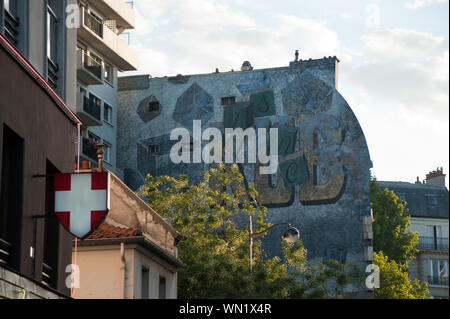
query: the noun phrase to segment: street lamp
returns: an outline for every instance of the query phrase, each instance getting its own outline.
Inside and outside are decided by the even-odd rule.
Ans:
[[[268,231],[276,226],[282,225],[286,225],[287,228],[282,237],[287,241],[291,243],[294,243],[299,240],[299,232],[297,228],[293,227],[292,227],[290,223],[278,223],[273,225],[269,227],[263,231],[258,233],[253,233],[252,217],[250,214],[249,219],[249,237],[250,245],[249,249],[250,265],[250,271],[252,271],[253,257],[253,252],[252,254],[253,246],[253,239],[256,238],[260,237],[266,234]]]

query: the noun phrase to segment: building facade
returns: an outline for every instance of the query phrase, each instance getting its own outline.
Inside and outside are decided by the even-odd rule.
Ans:
[[[82,124],[68,106],[74,99],[73,90],[76,72],[71,48],[75,46],[76,32],[65,27],[65,5],[71,1],[41,1],[1,0],[0,5],[0,200],[0,298],[66,298],[70,295],[65,283],[67,266],[71,264],[71,238],[59,225],[53,213],[53,184],[52,173],[73,171],[77,138],[77,127]]]
[[[111,173],[111,207],[106,219],[98,229],[86,239],[77,243],[77,252],[73,251],[73,261],[79,266],[80,288],[74,290],[73,298],[86,299],[177,299],[177,272],[179,267],[184,267],[183,263],[177,259],[177,245],[181,237],[179,233],[121,181],[117,176]]]
[[[119,78],[118,137],[118,168],[124,171],[124,182],[134,190],[138,189],[147,174],[176,176],[181,173],[187,173],[193,183],[199,181],[201,171],[208,169],[209,165],[203,162],[193,163],[192,152],[195,144],[193,138],[193,121],[201,120],[201,129],[216,128],[224,135],[225,129],[278,128],[279,162],[277,173],[270,175],[259,174],[259,164],[244,163],[238,164],[247,183],[254,183],[259,194],[259,201],[269,208],[269,221],[273,223],[290,223],[299,230],[310,260],[318,258],[324,260],[335,259],[343,263],[354,263],[365,269],[366,264],[372,260],[370,207],[369,202],[369,170],[372,165],[364,136],[359,124],[350,107],[337,90],[338,60],[335,56],[315,60],[295,60],[285,67],[254,70],[249,62],[244,63],[240,71],[216,72],[205,74],[152,78],[147,75]],[[191,143],[185,147],[191,152],[190,163],[174,164],[170,158],[170,150],[177,141],[169,139],[174,128],[186,128],[191,134]],[[270,256],[282,254],[280,240],[283,229],[275,229],[262,240]],[[208,141],[199,139],[202,149]],[[242,226],[247,226],[248,220],[242,220]]]
[[[137,53],[130,46],[126,40],[126,30],[135,28],[135,14],[131,4],[121,0],[81,0],[77,2],[79,9],[79,26],[77,30],[77,40],[76,61],[77,73],[76,96],[76,112],[84,124],[82,133],[83,137],[81,145],[83,158],[95,163],[97,159],[96,145],[103,145],[105,157],[104,162],[106,168],[117,173],[116,166],[117,140],[117,100],[118,72],[136,70],[138,63]]]
[[[417,247],[420,250],[415,259],[410,264],[409,270],[411,278],[420,280],[429,283],[430,297],[435,298],[449,298],[449,285],[448,281],[449,267],[449,195],[448,190],[445,186],[445,176],[441,168],[428,174],[426,179],[422,184],[419,180],[415,183],[397,182],[379,182],[381,189],[387,188],[395,192],[398,197],[407,202],[407,206],[411,219],[411,230],[419,233],[419,243]]]

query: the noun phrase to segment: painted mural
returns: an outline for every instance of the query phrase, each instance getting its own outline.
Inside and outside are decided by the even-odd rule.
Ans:
[[[119,125],[118,129],[119,147],[119,165],[124,173],[124,181],[136,191],[148,173],[155,175],[169,175],[188,174],[194,182],[200,179],[199,172],[209,167],[205,164],[172,164],[169,158],[170,148],[177,141],[170,141],[170,130],[182,126],[192,131],[192,120],[202,120],[203,127],[216,127],[224,132],[225,128],[278,128],[278,142],[279,164],[277,174],[259,175],[259,164],[238,164],[247,183],[254,183],[259,194],[259,201],[268,207],[270,222],[289,222],[300,229],[301,237],[308,251],[309,258],[336,259],[342,262],[364,263],[364,248],[371,244],[363,239],[362,217],[370,214],[369,199],[369,171],[371,163],[367,146],[362,130],[350,107],[335,87],[335,60],[325,59],[313,67],[300,63],[289,67],[219,74],[192,75],[187,77],[161,78],[150,79],[147,89],[119,91]],[[280,252],[279,238],[283,229],[273,231],[264,241],[269,254],[275,255]],[[146,105],[157,100],[160,109],[145,109]]]

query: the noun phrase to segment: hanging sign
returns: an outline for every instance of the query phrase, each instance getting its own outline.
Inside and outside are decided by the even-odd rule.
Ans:
[[[109,210],[110,192],[110,177],[108,172],[94,172],[88,173],[56,174],[54,178],[55,186],[55,213],[60,223],[69,233],[78,238],[82,239],[90,235],[102,222],[106,216]]]

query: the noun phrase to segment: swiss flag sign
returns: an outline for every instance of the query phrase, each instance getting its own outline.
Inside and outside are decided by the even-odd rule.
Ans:
[[[56,174],[54,178],[55,186],[55,213],[60,223],[69,233],[78,238],[82,239],[88,236],[99,226],[106,216],[109,210],[110,175],[106,172],[91,172],[93,173],[69,174]]]

